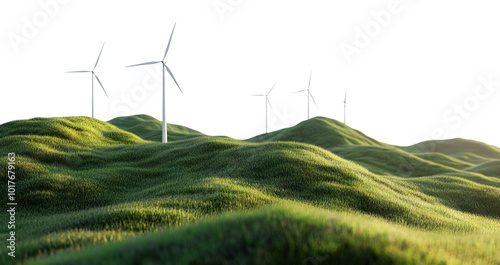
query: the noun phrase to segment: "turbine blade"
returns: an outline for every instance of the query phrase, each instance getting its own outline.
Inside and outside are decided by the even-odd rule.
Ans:
[[[344,102],[346,102],[347,96],[347,88],[345,94],[345,98]]]
[[[266,95],[257,94],[255,95],[251,95],[249,96],[254,96],[261,97]]]
[[[271,93],[275,86],[277,82],[276,81],[270,90],[267,95],[269,95]]]
[[[100,52],[95,65],[93,69],[93,72],[97,66],[98,63],[102,53],[104,47],[104,43],[103,45]]]
[[[294,93],[298,93],[303,92],[308,90],[301,90],[293,92]]]
[[[159,61],[155,61],[151,62],[148,62],[134,65],[126,66],[127,67],[133,67],[145,65],[156,64],[161,62]]]
[[[182,94],[183,92],[179,85],[170,69],[169,70],[168,66],[164,65],[164,66],[174,81],[178,87],[181,92]]]
[[[96,78],[101,87],[108,98],[109,100],[109,97],[100,80],[96,74],[93,75],[96,77]]]
[[[312,72],[311,70],[310,77],[308,86],[308,90],[309,90],[311,83],[312,76]]]
[[[267,97],[267,101],[269,105],[271,108],[272,111],[273,109],[272,105],[269,99]]]
[[[169,49],[171,43],[172,37],[173,36],[176,25],[176,24],[175,22],[170,38],[163,58],[164,61],[166,57],[169,50]]]
[[[316,106],[317,108],[318,106],[312,94],[309,92],[309,94],[313,101]]]
[[[90,71],[69,71],[67,72],[64,73],[83,73],[92,72]]]

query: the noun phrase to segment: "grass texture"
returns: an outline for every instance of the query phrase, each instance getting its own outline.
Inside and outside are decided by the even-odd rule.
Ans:
[[[116,118],[108,123],[86,117],[44,118],[9,122],[0,126],[0,169],[2,173],[2,190],[6,190],[7,153],[16,152],[16,200],[20,203],[16,215],[16,258],[10,258],[5,247],[0,248],[0,264],[39,264],[500,264],[500,255],[496,252],[500,246],[500,148],[463,139],[427,142],[408,147],[398,147],[379,142],[334,120],[318,117],[289,128],[243,141],[224,137],[212,137],[182,126],[169,125],[169,144],[161,144],[161,123],[148,115]],[[0,226],[0,238],[7,238],[9,231],[6,226]],[[7,212],[1,212],[0,219],[8,221]],[[1,204],[7,203],[7,196],[2,196]]]

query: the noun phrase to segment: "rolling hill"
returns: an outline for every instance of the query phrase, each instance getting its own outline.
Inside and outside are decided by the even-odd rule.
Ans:
[[[347,126],[342,123],[335,120],[322,117],[317,117],[312,119],[302,122],[295,126],[266,134],[260,135],[247,140],[247,141],[252,142],[279,141],[292,141],[312,144],[327,149],[342,146],[356,145],[373,146],[378,146],[383,147],[387,145],[377,141],[367,136],[362,133]]]
[[[485,158],[489,158],[500,159],[500,148],[483,143],[471,140],[462,139],[458,138],[459,139],[443,140],[439,140],[423,142],[412,146],[406,147],[401,148],[413,153],[439,153],[455,157],[463,157],[469,154]],[[466,158],[465,162],[469,162]]]
[[[145,140],[161,142],[162,136],[162,122],[150,116],[146,115],[134,115],[136,116],[119,117],[109,121],[109,123],[121,129],[134,134],[140,137]],[[203,134],[199,132],[189,128],[183,126],[171,124],[167,124],[167,137],[168,141],[175,141],[189,139],[194,137],[203,136]]]
[[[500,160],[494,160],[492,161],[488,161],[480,164],[474,167],[472,167],[465,170],[472,172],[476,172],[486,176],[496,177],[500,177]]]
[[[16,226],[18,230],[16,260],[20,264],[272,264],[342,263],[360,264],[498,264],[500,259],[496,252],[500,243],[500,179],[490,174],[499,165],[494,158],[480,159],[490,152],[485,150],[469,161],[453,156],[461,153],[458,148],[448,155],[441,152],[416,152],[379,142],[334,120],[316,118],[287,129],[243,141],[222,137],[210,137],[181,126],[171,127],[177,138],[167,145],[150,140],[158,130],[154,118],[142,115],[115,119],[108,123],[85,117],[51,118],[16,121],[0,125],[0,152],[5,153],[16,152],[16,200],[22,204]],[[12,261],[3,247],[0,251],[0,263],[5,264]],[[7,172],[7,156],[1,156],[0,171]],[[402,174],[401,165],[415,167],[412,174]],[[0,237],[6,238],[9,231],[6,226],[0,226]],[[7,212],[1,212],[0,219],[7,220]],[[6,190],[6,181],[2,181],[1,189]],[[5,205],[7,198],[3,196],[0,202]]]
[[[475,141],[460,139],[433,141],[425,142],[407,147],[394,146],[380,142],[368,136],[337,121],[323,117],[317,117],[300,123],[296,126],[257,136],[246,141],[258,143],[277,141],[289,141],[312,144],[330,151],[344,158],[364,166],[374,173],[394,175],[405,177],[418,177],[442,174],[450,174],[464,176],[477,177],[474,172],[481,173],[481,169],[472,169],[482,164],[497,159],[500,154],[499,148]],[[500,177],[500,171],[495,171],[495,167],[486,166],[487,176]]]

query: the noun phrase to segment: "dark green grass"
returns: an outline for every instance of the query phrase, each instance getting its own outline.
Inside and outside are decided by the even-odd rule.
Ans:
[[[393,147],[363,146],[354,146],[350,147],[345,147],[329,149],[333,152],[344,158],[358,163],[366,167],[375,173],[382,174],[386,174],[404,177],[417,177],[434,175],[455,172],[459,172],[458,169],[448,166],[449,163],[437,163],[433,161],[443,161],[442,157],[435,155],[418,156],[404,151],[400,149]],[[446,162],[451,161],[452,160],[448,158]]]
[[[356,133],[335,143],[327,143],[319,133],[311,142],[331,147],[330,151],[314,145],[296,142],[250,142],[221,137],[196,136],[166,144],[147,141],[109,124],[88,118],[77,117],[20,121],[0,125],[0,152],[17,152],[17,200],[24,203],[18,213],[18,261],[44,262],[49,265],[61,259],[69,264],[134,264],[136,255],[144,263],[171,262],[175,264],[216,264],[237,262],[271,264],[283,263],[302,264],[312,257],[318,259],[329,255],[323,262],[330,264],[336,260],[356,264],[376,263],[381,264],[440,264],[444,259],[450,264],[498,262],[498,257],[493,251],[498,245],[500,206],[499,180],[476,172],[464,172],[450,163],[462,164],[446,156],[431,155],[449,163],[440,164],[375,141]],[[307,136],[307,130],[329,131],[325,124],[334,124],[333,132],[343,125],[320,117],[281,133]],[[403,176],[396,171],[400,158],[410,158],[420,163],[419,173],[411,177]],[[7,158],[0,157],[0,171],[6,172]],[[8,261],[4,248],[0,250],[0,264]],[[7,236],[7,228],[1,226],[0,239]],[[345,125],[341,134],[351,134]],[[2,211],[0,217],[3,221],[8,216]],[[7,199],[3,196],[0,203],[5,204]],[[476,245],[464,244],[475,240]],[[428,174],[433,176],[414,178]],[[3,180],[1,188],[6,188]]]
[[[447,155],[451,155],[456,156],[469,153],[479,156],[489,158],[493,158],[500,159],[500,148],[476,141],[457,138],[458,139],[444,140],[439,140],[423,142],[412,146],[406,147],[401,148],[407,151],[417,153],[423,153],[434,152],[441,153]]]
[[[137,115],[133,116],[129,116],[116,118],[108,122],[123,130],[134,134],[140,137],[145,140],[161,142],[162,138],[162,122],[150,116],[146,115]],[[203,134],[199,132],[189,128],[183,126],[171,124],[167,124],[167,137],[168,141],[174,141],[183,140],[199,136],[203,136]]]
[[[474,164],[469,162],[467,162],[457,158],[439,153],[433,152],[435,153],[416,153],[415,155],[425,160],[431,161],[438,164],[449,167],[459,170],[463,170],[468,168],[474,166]]]
[[[500,160],[495,160],[491,161],[488,161],[471,168],[467,169],[467,171],[476,172],[484,175],[493,177],[500,178]]]
[[[342,146],[356,145],[379,146],[388,146],[385,144],[377,141],[367,136],[360,132],[349,127],[338,121],[322,117],[318,117],[302,122],[292,128],[288,128],[254,137],[248,140],[250,142],[281,141],[292,141],[312,144],[327,149]]]
[[[452,235],[423,232],[398,226],[392,226],[378,219],[365,217],[358,215],[346,215],[316,210],[315,208],[286,204],[248,213],[228,214],[177,229],[165,231],[120,243],[112,243],[104,247],[90,249],[72,254],[53,257],[37,264],[463,264],[464,260],[472,263],[476,261],[493,264],[500,261],[500,257],[488,254],[495,251],[500,241],[495,235],[466,235],[467,241]],[[475,257],[472,252],[484,257],[480,260],[470,259]],[[433,243],[429,243],[429,238],[434,239]]]
[[[409,147],[401,147],[389,145],[375,140],[356,130],[337,121],[322,117],[316,117],[292,127],[254,137],[246,141],[260,143],[272,141],[291,141],[312,144],[330,151],[346,159],[356,162],[377,174],[386,174],[404,177],[414,177],[429,176],[441,174],[451,174],[457,176],[470,176],[474,178],[478,176],[468,174],[467,172],[483,173],[480,167],[478,171],[468,169],[500,157],[500,148],[474,141],[459,139],[423,142]],[[492,176],[492,170],[486,169],[488,176]]]

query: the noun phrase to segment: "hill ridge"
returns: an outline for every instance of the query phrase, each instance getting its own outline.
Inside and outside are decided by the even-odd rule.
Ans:
[[[326,149],[347,145],[362,145],[383,146],[387,146],[387,145],[367,136],[363,133],[348,126],[336,120],[324,117],[315,117],[301,122],[294,126],[265,134],[258,135],[247,140],[247,141],[252,142],[277,141],[294,141],[312,144],[322,147]]]
[[[121,129],[134,134],[145,140],[161,142],[162,138],[162,122],[151,116],[144,114],[137,115],[118,117],[107,122]],[[174,141],[183,140],[195,137],[203,136],[204,134],[200,132],[184,126],[167,123],[167,137],[168,141]]]
[[[227,253],[220,257],[226,264],[236,260],[252,265],[257,252],[272,264],[280,263],[283,255],[273,256],[274,251],[287,254],[291,264],[301,264],[318,250],[329,250],[333,261],[357,253],[365,258],[359,263],[397,264],[432,263],[441,264],[444,259],[451,264],[484,263],[497,264],[500,260],[495,251],[500,243],[500,178],[483,176],[475,171],[495,170],[497,160],[473,156],[474,164],[443,155],[415,154],[376,141],[326,118],[319,118],[276,135],[280,137],[318,137],[308,132],[319,126],[319,139],[310,139],[317,144],[271,139],[256,142],[200,135],[189,130],[181,136],[188,138],[166,144],[144,140],[111,124],[85,117],[70,117],[26,120],[0,125],[0,153],[16,152],[16,200],[23,203],[23,214],[16,224],[24,230],[17,237],[19,262],[38,264],[83,264],[94,256],[92,249],[105,249],[117,254],[99,256],[92,264],[137,263],[132,257],[148,255],[152,261],[175,259],[175,264],[188,263],[191,254],[177,251],[175,246],[197,244],[203,252],[199,258],[208,257],[205,253]],[[410,176],[403,176],[397,172],[401,163],[424,168]],[[324,135],[338,129],[340,133],[333,144]],[[7,156],[1,156],[0,171],[9,171]],[[7,263],[6,247],[0,250],[0,263]],[[338,216],[351,216],[347,222],[337,223]],[[368,227],[358,233],[355,221]],[[137,120],[151,120],[147,115],[124,120]],[[9,232],[5,225],[0,230],[2,238]],[[375,165],[371,157],[385,155]],[[426,159],[440,161],[441,165],[426,163]],[[8,219],[8,212],[2,211],[0,219]],[[416,231],[422,235],[417,241],[412,239]],[[222,263],[204,259],[201,264]],[[372,233],[381,226],[387,228],[379,233]],[[2,181],[0,188],[7,190],[6,181]],[[162,258],[153,253],[164,253],[170,252]],[[464,242],[478,242],[464,247]],[[0,203],[6,203],[6,196],[0,199]],[[448,259],[455,256],[461,255],[452,262]],[[353,134],[346,139],[342,133]],[[209,225],[203,222],[212,218]],[[392,231],[388,239],[386,231]]]

